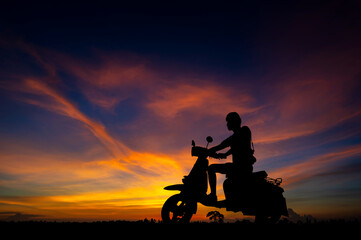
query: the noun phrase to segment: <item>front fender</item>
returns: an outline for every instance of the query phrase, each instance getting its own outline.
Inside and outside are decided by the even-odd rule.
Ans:
[[[173,185],[170,185],[165,187],[164,190],[176,190],[183,191],[184,189],[184,184],[177,184]]]

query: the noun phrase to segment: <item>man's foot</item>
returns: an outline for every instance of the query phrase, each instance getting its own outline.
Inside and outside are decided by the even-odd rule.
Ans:
[[[210,193],[212,194],[207,195],[205,201],[205,205],[210,206],[215,206],[215,205],[217,202],[217,195],[215,194]]]

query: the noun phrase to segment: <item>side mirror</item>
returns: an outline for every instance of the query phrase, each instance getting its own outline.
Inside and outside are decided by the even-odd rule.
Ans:
[[[207,149],[210,142],[211,144],[213,142],[213,138],[210,136],[206,137],[207,144],[206,147]]]

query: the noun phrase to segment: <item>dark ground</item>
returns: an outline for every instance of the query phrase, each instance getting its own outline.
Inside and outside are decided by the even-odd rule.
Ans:
[[[179,239],[208,239],[223,238],[227,239],[254,238],[258,239],[267,238],[295,239],[306,238],[311,238],[342,237],[342,239],[353,238],[358,235],[361,225],[361,221],[349,221],[336,220],[311,223],[298,223],[282,222],[271,225],[258,225],[250,222],[222,223],[216,223],[196,222],[188,224],[168,224],[146,221],[138,221],[134,222],[122,221],[93,222],[89,223],[67,222],[42,222],[38,221],[22,222],[0,222],[0,230],[3,236],[12,236],[8,239],[15,237],[45,239],[76,238],[123,239],[133,239],[154,237],[163,239],[170,239],[174,238]]]

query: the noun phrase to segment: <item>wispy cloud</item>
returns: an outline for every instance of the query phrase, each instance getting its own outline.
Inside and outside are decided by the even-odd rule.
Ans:
[[[4,221],[27,221],[42,218],[46,217],[44,215],[26,214],[19,212],[0,212],[0,219]]]
[[[257,111],[261,107],[252,107],[254,98],[250,95],[245,93],[234,93],[228,88],[208,81],[203,83],[186,83],[174,84],[174,86],[160,89],[152,94],[151,95],[147,104],[148,108],[153,111],[156,115],[167,118],[173,118],[182,113],[196,115],[210,116],[215,115],[224,117],[225,113],[233,111],[238,111],[241,115]]]
[[[286,74],[276,81],[264,100],[268,103],[255,117],[253,126],[262,133],[255,141],[261,143],[269,143],[278,142],[300,137],[310,136],[342,124],[346,121],[361,114],[361,106],[360,101],[354,101],[355,97],[355,87],[359,86],[358,71],[358,65],[356,61],[352,66],[346,66],[351,70],[346,74],[341,74],[333,69],[337,69],[338,62],[328,63],[330,68],[327,72],[321,72],[325,68],[322,64],[311,61],[310,62],[300,63],[299,69],[313,68],[313,72],[302,72],[298,73],[299,70],[292,69],[287,71],[294,71]],[[309,66],[311,62],[319,66],[318,73],[314,73],[316,66]]]
[[[168,157],[147,153],[139,153],[131,150],[124,144],[109,134],[105,126],[101,123],[90,118],[80,111],[75,105],[45,83],[38,80],[28,79],[24,81],[25,91],[31,92],[34,94],[45,96],[47,101],[42,101],[31,99],[24,100],[28,103],[35,105],[64,116],[69,117],[82,123],[109,151],[112,155],[113,159],[109,160],[100,161],[99,164],[106,164],[117,168],[123,171],[135,174],[145,174],[150,173],[161,174],[162,169],[169,169],[169,167],[176,169],[178,168],[178,164]]]
[[[103,144],[111,153],[115,158],[124,158],[129,150],[127,147],[115,139],[107,132],[106,127],[102,124],[91,119],[81,112],[79,110],[74,104],[61,95],[55,90],[48,86],[48,84],[34,79],[25,79],[22,87],[27,91],[40,96],[45,96],[47,101],[44,101],[32,99],[26,99],[27,103],[39,106],[55,113],[66,116],[79,121],[93,133]]]
[[[326,153],[312,157],[303,161],[299,163],[294,163],[288,166],[279,168],[275,170],[270,173],[273,177],[283,177],[285,181],[283,182],[290,187],[294,187],[298,184],[301,184],[305,181],[309,182],[313,180],[313,178],[320,177],[324,177],[328,175],[332,175],[336,173],[340,173],[348,174],[354,172],[358,173],[359,169],[355,168],[351,169],[344,169],[340,171],[340,167],[341,163],[348,159],[356,158],[361,156],[361,145],[356,145],[354,146],[346,147],[342,149],[332,150]]]

